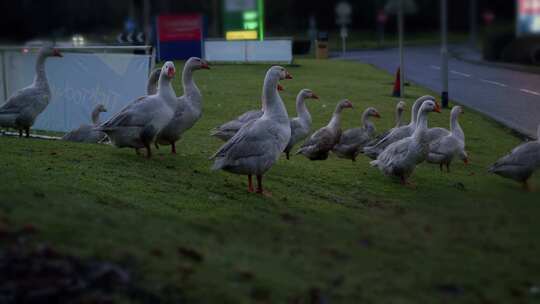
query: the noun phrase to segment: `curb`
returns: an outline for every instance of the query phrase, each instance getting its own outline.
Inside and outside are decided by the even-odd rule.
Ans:
[[[481,60],[477,60],[468,58],[461,56],[459,52],[450,51],[451,56],[457,59],[468,63],[497,68],[499,68],[522,72],[534,74],[540,74],[540,67],[523,65],[508,63],[497,62]]]

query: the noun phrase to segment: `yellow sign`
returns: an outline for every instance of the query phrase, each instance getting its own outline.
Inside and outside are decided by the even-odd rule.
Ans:
[[[248,30],[246,31],[230,31],[226,32],[226,39],[229,40],[253,40],[258,38],[258,32],[255,30]]]

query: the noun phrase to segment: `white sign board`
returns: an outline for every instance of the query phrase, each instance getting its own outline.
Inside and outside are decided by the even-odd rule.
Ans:
[[[253,41],[248,40],[244,41],[208,40],[204,44],[204,49],[205,59],[212,62],[276,62],[291,63],[293,58],[292,53],[292,41],[288,39],[277,39],[275,40]]]
[[[102,121],[118,111],[131,101],[140,96],[145,95],[147,80],[150,68],[150,55],[143,55],[102,53],[98,54],[64,53],[64,58],[51,57],[47,60],[46,65],[47,78],[52,92],[52,98],[47,108],[38,118],[33,128],[54,131],[68,131],[90,122],[90,114],[94,107],[101,102],[109,111],[102,114]],[[6,60],[7,89],[8,95],[32,83],[35,73],[36,54],[25,54],[14,51],[9,51],[4,53]],[[1,99],[1,105],[5,99]]]

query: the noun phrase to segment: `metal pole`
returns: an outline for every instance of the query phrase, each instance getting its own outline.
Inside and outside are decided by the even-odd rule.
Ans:
[[[441,101],[443,108],[448,108],[448,61],[447,38],[447,0],[441,0],[441,53],[441,74],[442,84]]]
[[[404,51],[403,47],[404,33],[403,0],[399,0],[398,19],[399,44],[400,68],[400,98],[404,98],[405,94],[404,87],[405,80],[405,76],[404,69],[405,71],[404,62]]]
[[[144,29],[145,41],[145,45],[150,45],[151,43],[150,38],[151,34],[150,15],[150,1],[148,0],[143,0],[143,9]]]
[[[477,45],[477,36],[478,38],[477,31],[477,23],[476,19],[477,11],[477,0],[470,0],[470,7],[469,11],[470,17],[469,15],[470,23],[470,38],[469,36],[470,41],[469,41],[471,48],[472,48],[476,49]]]

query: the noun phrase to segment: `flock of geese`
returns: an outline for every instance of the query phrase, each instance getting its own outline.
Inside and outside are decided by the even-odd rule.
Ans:
[[[362,116],[362,126],[341,132],[341,111],[354,107],[348,99],[339,101],[328,124],[311,134],[312,119],[305,100],[319,98],[312,90],[304,89],[299,92],[296,99],[297,117],[290,119],[279,93],[282,88],[279,82],[293,77],[282,66],[272,66],[268,70],[264,79],[260,109],[249,111],[211,130],[210,135],[226,142],[209,158],[214,161],[213,168],[248,176],[248,191],[266,194],[262,182],[263,176],[277,161],[284,152],[288,160],[295,145],[303,141],[296,153],[312,160],[326,160],[331,152],[338,157],[355,161],[361,153],[373,160],[369,163],[386,175],[398,177],[402,183],[406,185],[416,166],[424,161],[439,165],[441,172],[445,165],[448,172],[454,158],[468,164],[468,157],[465,147],[465,136],[458,119],[464,110],[459,106],[453,107],[450,117],[450,129],[428,127],[428,115],[432,112],[441,112],[441,108],[433,96],[423,96],[415,101],[411,110],[411,121],[405,125],[402,119],[406,106],[401,100],[396,106],[396,123],[393,128],[377,136],[372,118],[380,118],[379,112],[373,107],[366,108]],[[110,142],[113,146],[134,148],[138,155],[140,149],[145,149],[147,158],[152,156],[152,146],[171,145],[171,153],[176,153],[176,143],[186,131],[193,127],[202,115],[202,95],[193,78],[193,71],[209,68],[207,61],[192,57],[185,63],[182,73],[183,96],[177,97],[172,85],[176,72],[173,62],[166,61],[160,69],[153,70],[148,80],[147,95],[135,99],[105,122],[99,123],[99,114],[108,110],[102,105],[98,105],[92,113],[92,125],[84,125],[66,134],[62,140],[92,143]],[[21,138],[24,130],[27,137],[36,118],[47,106],[51,98],[51,93],[45,73],[45,62],[48,57],[63,57],[57,49],[47,46],[40,49],[36,64],[36,74],[32,84],[14,93],[0,108],[0,127],[17,129]],[[488,171],[520,182],[529,190],[528,181],[534,170],[540,166],[540,144],[539,139],[521,144],[490,167]],[[257,187],[253,185],[252,176],[257,178]],[[540,139],[540,125],[537,133]]]

